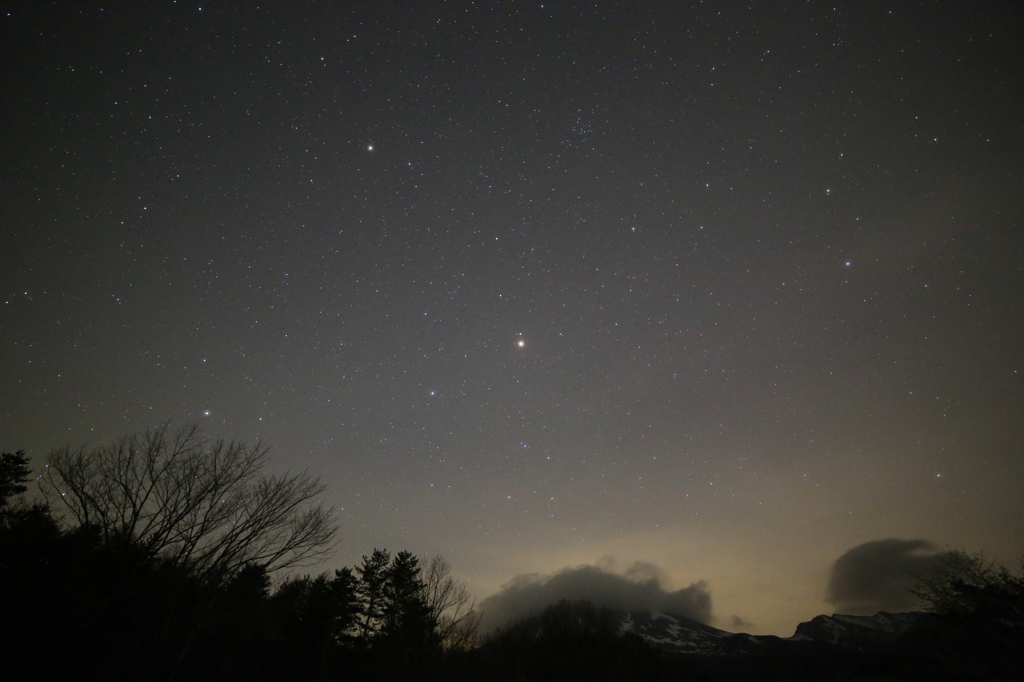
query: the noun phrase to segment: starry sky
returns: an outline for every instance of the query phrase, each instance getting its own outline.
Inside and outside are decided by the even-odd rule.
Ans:
[[[143,2],[6,2],[0,19],[0,448],[26,450],[38,463],[54,446],[101,442],[166,421],[200,423],[207,434],[268,443],[275,467],[321,475],[340,522],[340,545],[326,569],[355,564],[375,547],[444,554],[481,599],[518,575],[584,565],[656,564],[671,590],[706,580],[716,625],[788,636],[797,622],[830,611],[825,586],[834,560],[859,544],[894,537],[1013,560],[1024,546],[1024,11],[1015,2],[818,2],[323,1],[249,2],[147,0]]]

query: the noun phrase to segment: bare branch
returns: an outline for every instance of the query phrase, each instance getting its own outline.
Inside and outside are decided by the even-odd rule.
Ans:
[[[77,524],[99,526],[105,538],[124,537],[144,544],[152,550],[213,578],[228,577],[248,563],[256,563],[271,572],[285,567],[313,563],[332,551],[334,534],[333,511],[314,499],[325,489],[318,479],[307,474],[263,475],[268,459],[267,447],[232,441],[207,441],[193,424],[170,433],[166,424],[146,432],[127,436],[108,446],[73,449],[67,447],[51,452],[40,485],[51,502],[62,504]]]
[[[447,651],[469,649],[475,641],[481,615],[476,610],[476,603],[469,593],[465,584],[457,581],[451,574],[451,565],[443,555],[435,555],[430,560],[423,575],[430,616],[435,625],[435,631],[443,649]]]

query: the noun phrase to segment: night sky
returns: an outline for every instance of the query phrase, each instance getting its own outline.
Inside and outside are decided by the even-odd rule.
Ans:
[[[890,538],[974,551],[1011,563],[1024,546],[1024,8],[1017,2],[362,2],[150,2],[3,2],[0,32],[0,448],[27,451],[37,465],[54,446],[102,442],[164,422],[199,421],[207,434],[270,444],[274,467],[321,475],[340,522],[340,545],[323,570],[355,564],[375,547],[445,555],[481,599],[519,575],[593,563],[618,572],[640,560],[660,567],[669,590],[706,580],[716,625],[789,635],[797,622],[832,610],[825,591],[832,563],[855,545]]]

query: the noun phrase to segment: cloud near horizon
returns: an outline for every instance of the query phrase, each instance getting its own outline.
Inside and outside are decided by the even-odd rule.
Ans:
[[[660,568],[650,563],[638,562],[621,574],[592,565],[565,568],[551,575],[527,574],[516,576],[497,593],[483,600],[480,605],[483,616],[481,631],[486,632],[540,612],[547,606],[562,599],[587,599],[597,606],[619,611],[658,611],[687,617],[708,624],[712,615],[711,597],[706,584],[702,580],[675,591],[668,591],[663,587],[664,575]]]
[[[919,576],[933,569],[949,555],[937,552],[933,544],[923,539],[904,540],[891,538],[867,542],[853,547],[836,560],[832,566],[827,598],[840,612],[852,615],[873,615],[879,611],[900,612],[919,608],[919,602],[908,590]]]

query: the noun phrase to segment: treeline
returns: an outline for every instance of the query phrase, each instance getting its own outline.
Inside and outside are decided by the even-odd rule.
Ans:
[[[424,565],[410,552],[375,550],[357,566],[326,573],[274,579],[273,575],[325,556],[333,546],[332,511],[316,501],[322,486],[308,476],[266,475],[267,453],[263,446],[205,439],[193,426],[175,431],[163,427],[98,447],[54,450],[34,477],[24,452],[0,455],[0,655],[8,670],[29,671],[33,679],[173,680],[516,680],[651,680],[673,669],[638,637],[620,636],[609,613],[584,602],[559,602],[537,617],[481,642],[477,637],[479,618],[474,602],[442,556],[434,556]],[[30,479],[37,480],[44,497],[31,503],[23,497]]]
[[[378,551],[353,571],[347,568],[328,574],[287,579],[274,588],[264,568],[248,565],[224,582],[215,584],[130,542],[104,542],[95,528],[61,529],[44,507],[4,511],[0,531],[0,600],[4,611],[0,640],[4,661],[19,661],[18,669],[31,670],[34,679],[193,680],[262,680],[409,679],[438,664],[446,653],[443,622],[430,607],[428,588],[415,556],[403,551],[386,563],[387,552]]]
[[[637,634],[620,632],[620,621],[609,609],[597,606],[587,600],[562,599],[544,609],[541,613],[511,624],[498,632],[490,633],[478,647],[449,662],[448,671],[452,679],[469,680],[489,680],[495,682],[594,680],[612,680],[616,682],[673,680],[679,682],[694,679],[688,673],[690,666],[684,661],[665,659]]]
[[[326,557],[334,547],[333,511],[317,500],[323,486],[308,475],[266,474],[267,450],[263,446],[206,438],[193,426],[174,431],[166,426],[97,446],[52,450],[34,477],[24,452],[0,455],[0,657],[9,671],[28,671],[33,679],[174,680],[341,680],[614,679],[646,679],[661,659],[638,638],[623,638],[601,611],[602,627],[594,629],[590,607],[555,605],[545,614],[543,631],[510,630],[479,645],[475,604],[442,556],[432,557],[424,566],[412,553],[375,550],[357,566],[317,575],[294,575],[296,568]],[[32,501],[24,499],[29,479],[35,479],[44,497]]]
[[[935,616],[888,649],[866,657],[828,650],[814,657],[662,657],[638,636],[620,633],[616,616],[585,601],[563,601],[480,641],[475,603],[439,555],[423,565],[412,553],[375,550],[357,566],[317,575],[296,575],[296,568],[327,556],[334,544],[333,512],[317,500],[323,486],[306,475],[266,474],[267,449],[235,442],[205,440],[193,426],[173,432],[163,427],[103,446],[52,451],[36,477],[44,498],[26,501],[27,484],[33,477],[25,453],[0,454],[0,658],[5,672],[41,680],[85,679],[166,681],[241,680],[488,680],[513,682],[557,680],[817,680],[821,679],[960,680],[1024,680],[1024,576],[958,551],[940,571],[922,577],[915,592]]]
[[[264,473],[267,452],[262,446],[204,439],[193,426],[174,432],[164,427],[98,447],[51,451],[37,478],[45,498],[31,503],[23,498],[32,474],[24,452],[0,454],[0,658],[9,672],[29,672],[33,679],[175,680],[380,680],[429,678],[445,658],[472,644],[478,620],[473,601],[440,555],[423,565],[412,553],[375,550],[358,566],[321,574],[272,579],[275,574],[323,557],[333,546],[332,511],[315,500],[322,487],[311,477]]]

